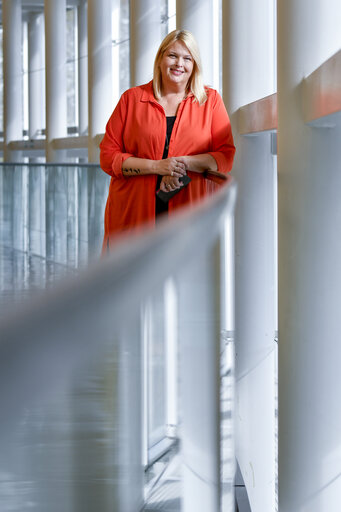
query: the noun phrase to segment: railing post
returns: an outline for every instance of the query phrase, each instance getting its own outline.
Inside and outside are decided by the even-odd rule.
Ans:
[[[180,409],[180,434],[183,464],[184,492],[184,512],[218,512],[220,508],[220,376],[219,370],[220,350],[220,303],[219,290],[217,286],[216,247],[191,262],[179,276],[179,339],[181,400]]]

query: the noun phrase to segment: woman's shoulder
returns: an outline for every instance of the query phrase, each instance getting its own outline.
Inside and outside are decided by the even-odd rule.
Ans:
[[[206,94],[208,99],[212,100],[216,100],[218,96],[219,98],[220,96],[220,95],[218,91],[212,87],[207,85],[204,86]]]
[[[206,98],[205,101],[199,106],[207,108],[211,108],[217,104],[218,102],[222,101],[222,99],[218,91],[212,87],[205,84],[204,89],[206,94]]]
[[[142,99],[140,98],[150,94],[153,94],[152,81],[145,84],[140,85],[132,87],[123,92],[122,96],[120,97],[126,100],[133,99]]]

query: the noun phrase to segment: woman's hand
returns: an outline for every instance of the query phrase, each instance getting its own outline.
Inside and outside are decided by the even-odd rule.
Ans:
[[[164,176],[161,181],[160,186],[160,190],[164,191],[165,192],[169,192],[178,189],[182,187],[182,185],[179,181],[179,178],[177,177],[168,176]]]
[[[164,176],[169,176],[178,178],[186,174],[187,167],[182,158],[171,157],[166,159],[158,160],[155,162],[156,166],[156,174]]]

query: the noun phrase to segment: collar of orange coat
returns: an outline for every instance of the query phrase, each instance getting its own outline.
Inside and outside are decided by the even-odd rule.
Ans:
[[[154,95],[153,88],[153,81],[148,82],[148,83],[141,86],[140,87],[142,90],[140,101],[145,102],[150,102],[155,103],[159,105]],[[191,91],[186,97],[185,99],[189,98],[190,97],[194,95]]]

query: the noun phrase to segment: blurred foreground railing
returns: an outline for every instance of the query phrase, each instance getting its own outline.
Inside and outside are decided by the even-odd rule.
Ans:
[[[231,411],[233,406],[232,392],[220,387],[232,369],[221,363],[220,352],[226,327],[226,299],[231,282],[226,279],[226,223],[232,219],[236,192],[235,185],[229,180],[226,185],[195,209],[182,211],[153,232],[122,241],[108,259],[90,267],[78,276],[61,284],[2,320],[0,326],[0,409],[1,415],[0,498],[2,511],[31,510],[42,512],[109,511],[135,512],[143,508],[144,466],[156,455],[150,452],[167,437],[179,436],[183,473],[183,512],[213,512],[233,510],[233,489],[234,461]],[[231,420],[227,425],[223,423],[224,415]]]

